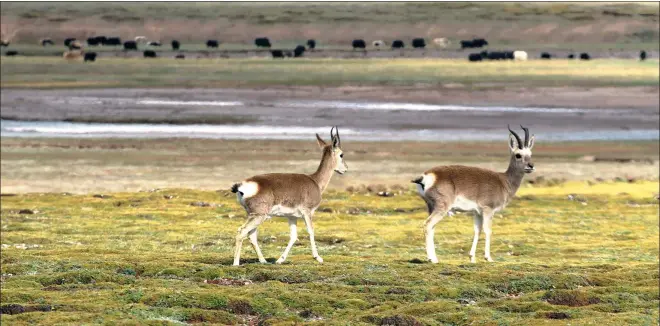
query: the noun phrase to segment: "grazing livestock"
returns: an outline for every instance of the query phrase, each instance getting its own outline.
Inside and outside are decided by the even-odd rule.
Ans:
[[[528,56],[527,52],[518,50],[513,52],[513,57],[515,61],[527,61],[528,57]]]
[[[133,50],[137,51],[138,50],[137,45],[138,44],[134,41],[127,41],[123,43],[123,48],[125,51],[129,50]]]
[[[590,56],[588,53],[581,53],[580,55],[580,59],[583,60],[590,60],[591,57]]]
[[[0,46],[7,47],[9,46],[10,42],[7,40],[0,40]]]
[[[64,41],[64,45],[67,47],[68,47],[71,45],[69,44],[73,42],[77,39],[73,38],[66,38]]]
[[[405,46],[404,42],[401,40],[396,40],[392,42],[392,46],[391,46],[393,49],[404,48]]]
[[[412,40],[412,44],[413,48],[425,48],[426,44],[424,39],[422,38],[416,38]]]
[[[176,40],[172,40],[171,43],[172,49],[175,50],[175,51],[180,49],[180,45],[179,41]]]
[[[89,62],[94,62],[96,60],[97,54],[96,52],[86,52],[88,53],[84,53],[84,62],[91,61]]]
[[[152,41],[147,43],[148,46],[160,47],[162,45],[161,42],[157,41]]]
[[[540,59],[551,59],[551,54],[546,52],[542,52],[540,57],[542,58]]]
[[[306,43],[308,48],[308,49],[313,50],[316,48],[316,41],[313,39],[309,39],[309,41],[308,39]]]
[[[284,58],[284,54],[282,50],[272,50],[270,51],[273,58]]]
[[[134,39],[135,42],[138,43],[145,43],[147,42],[147,38],[144,36],[136,36]]]
[[[14,50],[10,50],[6,52],[5,55],[8,56],[14,56],[18,55],[18,51]]]
[[[69,61],[80,59],[83,55],[83,51],[79,50],[74,50],[72,51],[67,51],[63,53],[63,58]]]
[[[263,47],[270,48],[271,46],[270,40],[268,38],[264,37],[258,37],[260,38],[256,38],[254,42],[257,47]]]
[[[87,38],[87,42],[88,46],[98,46],[99,44],[99,42],[96,37],[89,37],[91,38]]]
[[[491,51],[487,53],[487,58],[490,60],[503,60],[508,59],[507,52],[503,51]]]
[[[82,45],[79,41],[75,40],[77,41],[70,42],[68,47],[70,51],[71,50],[78,50],[82,49]]]
[[[44,38],[46,39],[41,39],[40,42],[41,45],[44,46],[50,45],[54,45],[54,42],[49,38]]]
[[[483,59],[483,57],[481,53],[471,53],[470,55],[469,53],[468,59],[469,61],[474,62],[482,61]]]
[[[440,48],[444,48],[448,47],[451,43],[447,38],[435,38],[433,41],[433,42],[436,46]]]
[[[360,39],[356,39],[352,41],[352,46],[354,50],[359,48],[362,49],[366,49],[366,44],[364,40]]]
[[[294,50],[294,57],[302,57],[306,49],[303,45],[298,45]]]
[[[642,50],[639,55],[640,62],[641,61],[642,61],[646,60],[647,56],[647,54],[645,50]]]
[[[218,48],[219,44],[220,43],[216,40],[207,40],[206,45],[207,48]]]
[[[570,59],[574,59],[575,57],[575,55],[571,53],[572,54],[569,54],[567,58]]]
[[[378,50],[382,47],[386,45],[384,41],[380,40],[377,40],[372,42],[372,46],[378,49]]]
[[[479,38],[479,39],[468,40],[464,40],[460,41],[461,47],[461,49],[470,48],[480,48],[488,45],[488,42],[484,39],[483,38]]]
[[[96,36],[95,38],[99,45],[106,45],[108,38],[105,36]]]
[[[106,37],[108,38],[102,37],[103,38],[105,38],[105,42],[103,42],[103,39],[101,39],[103,45],[110,46],[120,46],[122,45],[121,38],[117,37]],[[128,41],[126,42],[130,42],[132,41]],[[137,43],[135,42],[133,41],[133,43]],[[137,45],[136,48],[137,50]]]
[[[185,59],[185,55],[183,54],[177,54],[175,57],[175,59]]]
[[[155,51],[151,50],[145,50],[143,53],[143,57],[146,58],[156,58],[157,56]]]

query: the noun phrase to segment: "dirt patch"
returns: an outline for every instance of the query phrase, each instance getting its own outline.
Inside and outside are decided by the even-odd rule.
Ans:
[[[52,311],[52,306],[48,305],[43,305],[25,306],[18,304],[8,304],[0,306],[0,314],[5,314],[14,315],[18,314],[38,311],[43,312],[48,312]]]
[[[248,301],[242,300],[237,300],[233,301],[230,301],[227,306],[229,311],[235,314],[240,315],[254,315],[255,313],[252,306],[251,305]]]
[[[555,305],[563,305],[573,307],[579,307],[594,304],[600,303],[600,299],[595,297],[590,297],[587,293],[580,291],[569,291],[560,290],[556,291],[547,291],[543,298],[549,303]]]
[[[222,278],[220,279],[208,280],[204,280],[205,285],[206,284],[211,284],[225,286],[244,286],[252,284],[252,281],[248,280],[243,280],[227,278]]]

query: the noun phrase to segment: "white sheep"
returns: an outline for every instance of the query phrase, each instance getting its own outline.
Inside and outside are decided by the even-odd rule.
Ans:
[[[372,46],[379,49],[387,44],[383,41],[381,40],[377,40],[372,42]]]
[[[527,61],[528,57],[528,56],[527,52],[519,50],[513,52],[514,60],[517,61]]]
[[[435,38],[433,41],[433,42],[437,47],[444,48],[448,47],[451,43],[451,42],[449,39],[445,38]]]

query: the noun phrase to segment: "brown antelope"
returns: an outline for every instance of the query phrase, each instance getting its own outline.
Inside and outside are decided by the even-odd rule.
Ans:
[[[317,141],[323,152],[321,161],[317,170],[312,174],[294,174],[274,173],[254,176],[232,186],[232,192],[237,193],[238,202],[245,208],[248,215],[247,220],[239,229],[235,241],[234,265],[239,266],[242,243],[244,239],[248,237],[261,263],[266,263],[258,244],[257,237],[257,227],[272,216],[288,217],[290,232],[290,238],[287,246],[276,263],[280,264],[285,261],[290,250],[297,240],[297,228],[296,223],[298,218],[304,219],[310,239],[312,255],[320,264],[324,260],[319,256],[315,242],[312,218],[321,201],[322,194],[326,188],[334,172],[344,174],[347,170],[347,166],[344,162],[338,130],[335,126],[331,130],[331,142],[330,146],[316,133]]]
[[[494,214],[505,207],[514,196],[522,181],[524,174],[534,172],[534,166],[531,159],[531,150],[534,144],[534,136],[529,137],[529,130],[521,126],[525,133],[525,139],[524,144],[516,133],[509,128],[510,134],[509,144],[511,155],[508,169],[502,173],[480,168],[456,165],[435,167],[427,171],[420,177],[412,181],[417,184],[418,191],[426,203],[429,214],[424,226],[427,256],[432,263],[439,263],[435,252],[434,235],[435,225],[447,214],[451,215],[455,212],[474,212],[474,237],[469,255],[472,263],[476,262],[475,256],[478,239],[482,228],[485,235],[485,260],[493,262],[490,252],[492,219]]]

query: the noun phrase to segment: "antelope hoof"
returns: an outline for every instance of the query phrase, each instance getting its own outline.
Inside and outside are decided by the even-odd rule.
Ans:
[[[323,263],[325,261],[319,256],[315,257],[314,257],[319,263]]]
[[[485,257],[486,261],[490,262],[494,262],[494,260],[490,257]]]
[[[240,263],[239,262],[235,262],[234,261],[233,266],[240,266]]]
[[[470,262],[472,263],[476,263],[476,258],[473,254],[471,257],[470,255]]]
[[[284,257],[280,257],[276,262],[276,264],[282,264],[285,260],[285,258]]]
[[[264,259],[260,259],[259,261],[261,264],[265,264],[268,262]]]
[[[435,264],[439,263],[439,259],[438,261],[437,257],[435,257],[427,259],[432,263]]]

